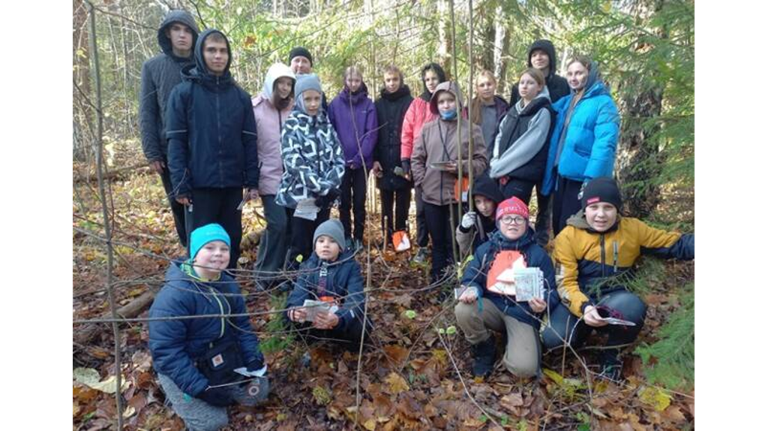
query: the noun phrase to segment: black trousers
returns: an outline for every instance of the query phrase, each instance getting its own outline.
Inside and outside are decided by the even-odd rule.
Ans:
[[[458,223],[458,204],[440,205],[434,205],[424,201],[424,208],[426,223],[432,242],[432,267],[431,272],[432,282],[439,280],[442,276],[446,268],[454,262],[453,255],[453,234]],[[451,223],[451,212],[453,212],[453,220],[454,224]]]
[[[257,271],[264,272],[261,276],[269,278],[276,274],[270,274],[281,270],[284,264],[288,247],[289,233],[289,217],[287,209],[279,205],[275,202],[275,195],[265,195],[261,197],[264,210],[264,214],[267,221],[267,226],[261,238],[258,250],[258,254],[255,268]]]
[[[291,323],[295,328],[300,330],[299,337],[303,339],[309,344],[320,341],[327,341],[336,344],[345,349],[354,352],[359,351],[361,339],[364,342],[369,339],[373,327],[369,324],[365,334],[365,339],[362,339],[363,325],[361,321],[357,319],[352,319],[345,325],[341,325],[329,330],[320,330],[311,327],[311,323]]]
[[[394,231],[406,230],[409,209],[411,200],[411,187],[405,189],[391,190],[380,189],[382,216],[382,225],[385,230],[387,236],[390,238]]]
[[[554,235],[557,236],[566,226],[567,219],[581,210],[581,204],[578,195],[581,189],[583,182],[574,181],[558,176],[557,183],[557,187],[555,191],[552,204],[553,224]]]
[[[508,199],[514,196],[520,199],[527,205],[529,205],[532,194],[533,188],[536,184],[535,182],[528,181],[520,179],[510,178],[506,184],[500,187],[502,193],[505,199]]]
[[[536,216],[535,229],[535,237],[538,244],[544,246],[549,242],[549,233],[551,214],[551,196],[543,196],[541,193],[541,183],[536,183],[518,179],[511,179],[506,185],[499,187],[506,200],[513,196],[517,197],[529,205],[534,186],[536,186],[538,211]]]
[[[350,238],[353,236],[351,219],[350,214],[351,209],[354,208],[354,238],[362,241],[364,234],[366,214],[365,202],[367,186],[365,172],[364,168],[353,169],[346,166],[341,185],[341,204],[339,209],[341,222],[344,227],[345,237]]]
[[[186,221],[187,231],[189,235],[197,228],[212,223],[218,223],[224,228],[230,238],[230,262],[227,268],[236,268],[238,259],[240,255],[240,244],[242,236],[242,211],[237,209],[243,198],[243,189],[239,187],[232,188],[206,188],[192,189],[192,212],[189,206],[186,207]]]
[[[552,212],[552,196],[544,196],[541,192],[542,184],[540,183],[536,185],[537,193],[538,212],[536,216],[535,227],[535,236],[537,243],[541,246],[546,245],[549,241],[549,230],[551,226]]]
[[[422,199],[420,190],[417,186],[415,189],[416,215],[417,231],[417,245],[422,248],[429,246],[429,235],[426,218],[424,210],[424,203]]]
[[[298,269],[298,263],[296,259],[300,254],[302,257],[302,261],[306,261],[314,250],[314,245],[312,240],[316,229],[319,225],[329,219],[330,215],[330,207],[319,210],[315,220],[309,220],[299,217],[294,216],[295,209],[288,209],[289,214],[290,232],[290,245],[287,254],[286,268],[292,270]]]
[[[175,200],[168,167],[167,160],[163,160],[166,166],[160,175],[165,192],[170,204],[174,220],[175,227],[181,244],[186,248],[188,236],[185,223],[185,215],[184,206]]]

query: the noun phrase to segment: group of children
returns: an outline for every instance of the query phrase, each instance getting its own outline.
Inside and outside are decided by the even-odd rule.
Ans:
[[[344,89],[328,104],[318,77],[311,73],[314,59],[304,47],[291,50],[289,66],[278,63],[268,69],[262,93],[253,99],[234,82],[229,71],[232,51],[224,34],[214,29],[199,34],[190,15],[176,11],[166,19],[157,34],[165,53],[146,62],[143,74],[141,111],[145,153],[165,182],[180,238],[190,252],[187,260],[170,264],[164,285],[150,311],[150,346],[156,371],[170,403],[190,429],[217,429],[227,423],[225,407],[235,403],[253,405],[266,399],[269,388],[264,360],[238,285],[226,269],[236,267],[242,230],[241,211],[245,201],[261,198],[267,223],[256,261],[256,282],[276,279],[282,268],[298,269],[283,317],[303,335],[335,341],[355,351],[373,330],[365,311],[366,298],[360,266],[354,258],[364,236],[366,183],[369,171],[376,176],[382,199],[382,223],[387,237],[405,230],[413,187],[417,209],[416,260],[425,260],[431,238],[433,283],[447,279],[455,240],[462,256],[473,255],[456,291],[455,317],[471,347],[474,376],[487,376],[493,371],[496,355],[495,331],[507,336],[503,364],[515,376],[539,375],[542,350],[581,346],[592,329],[609,335],[601,356],[601,375],[616,380],[620,375],[619,347],[635,341],[644,323],[646,305],[619,281],[643,252],[689,260],[694,257],[693,236],[664,232],[620,215],[622,204],[618,185],[611,179],[619,124],[618,113],[594,62],[579,56],[568,62],[568,81],[556,75],[554,49],[550,41],[536,41],[529,50],[528,66],[513,89],[511,106],[495,94],[496,80],[490,72],[479,73],[471,118],[458,85],[434,62],[421,68],[422,94],[414,99],[398,67],[387,66],[379,99],[373,104],[358,67],[344,70]],[[517,272],[532,269],[540,288],[535,296],[518,301]],[[556,238],[552,257],[545,251],[551,218]],[[534,225],[528,206],[536,187],[538,210]],[[340,197],[340,220],[330,219],[331,208]],[[473,174],[472,203],[465,200],[470,170]],[[173,86],[172,70],[178,70],[184,81]],[[459,206],[467,212],[459,221]]]
[[[595,330],[608,336],[600,355],[601,376],[618,381],[621,375],[620,347],[633,343],[644,324],[646,305],[623,285],[621,275],[631,270],[641,253],[680,259],[694,259],[694,237],[654,229],[637,219],[621,216],[621,197],[616,182],[608,177],[590,180],[582,195],[582,210],[569,219],[568,226],[555,238],[554,260],[536,243],[527,204],[515,197],[504,200],[493,211],[494,224],[485,241],[477,247],[457,291],[456,320],[471,348],[473,376],[490,376],[496,360],[496,331],[506,339],[502,361],[505,368],[516,377],[539,376],[542,351],[582,346],[590,332]],[[265,362],[237,282],[227,272],[231,241],[224,228],[214,223],[192,231],[190,259],[172,263],[166,275],[166,281],[150,310],[149,343],[159,380],[171,404],[190,429],[217,429],[227,423],[225,407],[236,403],[254,405],[267,399],[269,385]],[[333,341],[355,352],[374,330],[365,310],[366,296],[360,267],[353,250],[347,248],[342,222],[331,218],[316,227],[312,240],[314,251],[302,264],[286,304],[284,316],[303,338]],[[523,301],[499,287],[506,270],[533,267],[541,271],[541,294]],[[190,319],[177,319],[182,316],[202,316]]]

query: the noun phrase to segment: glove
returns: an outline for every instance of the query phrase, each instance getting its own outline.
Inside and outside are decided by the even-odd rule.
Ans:
[[[196,396],[200,399],[211,405],[219,407],[225,407],[234,404],[235,402],[234,398],[229,390],[224,387],[218,387],[214,388],[210,386]]]
[[[476,219],[476,213],[471,211],[465,214],[462,218],[461,224],[462,228],[468,230],[475,225]]]
[[[410,177],[411,173],[411,164],[410,159],[402,159],[401,162],[404,174],[406,176]]]

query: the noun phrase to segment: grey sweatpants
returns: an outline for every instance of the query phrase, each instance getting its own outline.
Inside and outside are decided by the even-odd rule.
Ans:
[[[226,408],[211,405],[202,400],[186,394],[167,376],[163,374],[158,374],[158,379],[174,412],[183,419],[187,428],[192,431],[216,431],[228,425],[228,416]],[[267,399],[269,391],[269,385],[267,377],[258,377],[258,382],[260,389],[257,396],[249,396],[246,392],[245,386],[235,385],[229,386],[237,403],[248,406],[259,404]]]

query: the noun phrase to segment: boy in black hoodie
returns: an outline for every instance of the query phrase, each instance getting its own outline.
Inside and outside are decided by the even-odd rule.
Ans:
[[[487,240],[496,229],[495,213],[498,206],[505,198],[497,186],[495,181],[490,178],[486,172],[474,181],[472,192],[474,204],[477,211],[469,211],[465,213],[460,224],[456,230],[456,240],[459,246],[460,255],[462,259],[469,254],[475,252],[479,246]]]
[[[152,168],[161,176],[161,180],[172,209],[176,230],[181,244],[186,248],[187,240],[187,233],[184,223],[184,207],[174,199],[167,159],[168,149],[165,133],[165,112],[166,104],[173,88],[181,82],[181,71],[183,67],[194,64],[193,50],[199,31],[193,17],[188,11],[174,10],[167,14],[158,30],[157,37],[162,52],[148,60],[142,65],[141,80],[141,89],[139,109],[139,121],[144,155]]]

